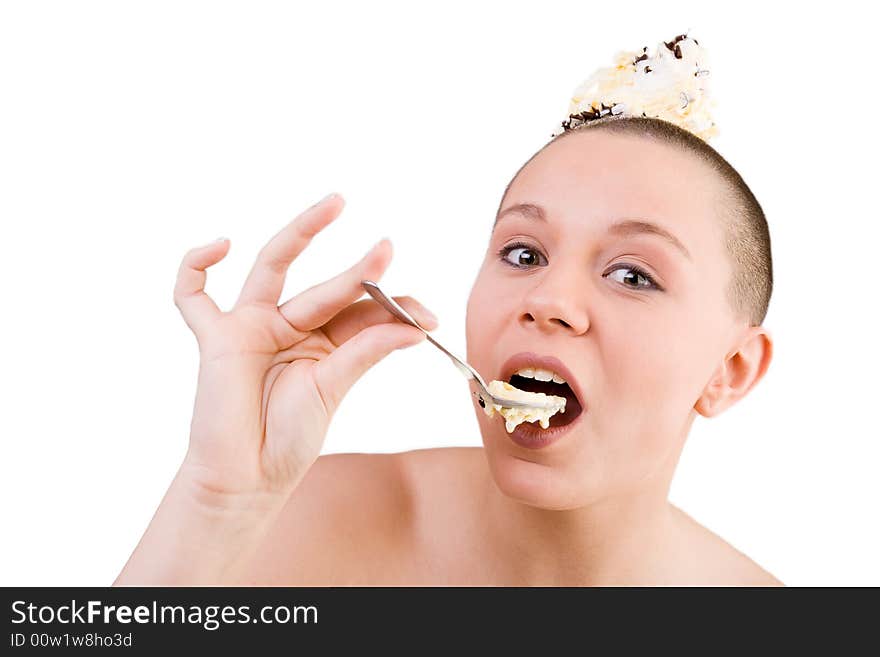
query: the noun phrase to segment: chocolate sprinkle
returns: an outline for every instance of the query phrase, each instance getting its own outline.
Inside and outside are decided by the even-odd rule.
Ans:
[[[570,130],[578,127],[589,121],[595,120],[601,118],[614,114],[613,110],[617,104],[606,105],[605,103],[601,103],[599,108],[591,107],[576,114],[570,114],[568,119],[561,124],[565,131]]]
[[[680,49],[677,45],[679,42],[687,38],[687,35],[683,34],[682,35],[678,35],[670,42],[664,42],[664,45],[671,51],[675,53],[676,58],[682,58]]]
[[[565,131],[572,130],[589,121],[595,120],[606,116],[620,114],[613,111],[618,104],[612,102],[609,106],[602,102],[599,108],[591,107],[576,114],[570,114],[567,120],[560,122]],[[670,42],[662,42],[672,52],[677,59],[683,59],[683,54],[679,42],[688,38],[687,34],[676,35]],[[634,59],[633,64],[649,59],[647,46],[643,46],[643,54]],[[693,74],[697,76],[706,75],[710,72],[704,69],[699,69]],[[685,108],[690,100],[687,95],[682,93]],[[653,70],[650,66],[646,66],[644,72],[649,74]],[[646,112],[642,112],[641,116],[647,118]],[[697,41],[693,38],[694,44],[699,45]]]

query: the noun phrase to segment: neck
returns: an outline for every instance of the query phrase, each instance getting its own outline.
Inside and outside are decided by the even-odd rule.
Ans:
[[[667,499],[671,473],[665,473],[653,481],[642,483],[638,489],[603,498],[577,508],[565,510],[548,510],[528,505],[506,496],[489,476],[487,496],[489,541],[496,555],[500,556],[510,579],[525,585],[616,585],[661,583],[664,570],[659,563],[671,555],[671,541],[674,524],[673,509]]]

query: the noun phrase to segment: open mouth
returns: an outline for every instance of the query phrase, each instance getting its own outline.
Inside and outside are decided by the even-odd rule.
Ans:
[[[550,417],[549,422],[551,428],[565,426],[571,423],[583,412],[583,408],[575,392],[564,378],[552,370],[532,367],[522,367],[509,377],[508,383],[521,390],[566,398],[565,412],[556,413]]]

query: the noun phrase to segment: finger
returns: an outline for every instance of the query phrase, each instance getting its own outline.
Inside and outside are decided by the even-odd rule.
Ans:
[[[292,262],[308,245],[313,237],[338,216],[344,205],[342,197],[337,194],[331,194],[298,216],[278,233],[261,249],[238,298],[236,306],[252,303],[261,303],[277,305],[284,283],[287,271]]]
[[[206,269],[223,259],[228,252],[230,242],[225,238],[221,238],[207,245],[192,249],[184,256],[178,272],[174,290],[174,302],[190,329],[198,336],[207,325],[222,313],[212,299],[204,292],[207,276]]]
[[[394,350],[408,347],[420,343],[426,335],[416,328],[398,322],[394,324],[378,324],[365,328],[326,357],[316,363],[312,370],[316,386],[327,408],[328,417],[332,415],[345,395],[356,381],[369,369]]]
[[[382,240],[377,244],[356,264],[344,272],[331,279],[308,289],[289,300],[278,308],[281,313],[294,328],[301,331],[309,331],[322,326],[342,310],[359,299],[365,293],[360,281],[367,279],[378,281],[387,268],[391,258],[391,243],[387,240]]]
[[[323,326],[322,330],[334,345],[340,346],[368,327],[379,324],[398,324],[402,326],[407,326],[370,297],[348,306],[335,316]],[[426,307],[411,297],[407,296],[391,297],[400,305],[426,330],[432,330],[438,327],[438,320]]]

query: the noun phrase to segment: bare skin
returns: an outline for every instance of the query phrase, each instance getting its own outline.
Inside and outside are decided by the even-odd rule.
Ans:
[[[767,371],[773,352],[768,331],[734,315],[725,295],[731,269],[716,216],[719,182],[703,164],[668,146],[633,137],[584,133],[551,144],[520,171],[507,192],[467,306],[468,360],[488,379],[498,378],[510,355],[527,351],[560,358],[581,391],[584,410],[557,442],[536,450],[511,441],[499,416],[489,419],[473,401],[484,448],[429,449],[389,455],[351,454],[319,456],[330,421],[342,398],[363,373],[392,351],[419,343],[424,334],[395,320],[372,300],[362,300],[361,279],[379,279],[391,260],[390,244],[381,241],[349,270],[282,303],[279,299],[288,267],[314,236],[342,212],[342,198],[333,196],[305,211],[263,247],[233,309],[222,313],[204,291],[207,268],[225,257],[227,242],[192,249],[181,262],[174,300],[198,341],[201,360],[189,450],[170,488],[115,584],[424,585],[779,585],[779,580],[668,502],[668,490],[694,417],[714,417],[747,395]],[[651,222],[676,236],[677,245],[653,231],[619,229],[622,218]],[[413,298],[397,299],[430,331],[437,321]],[[523,203],[542,207],[544,216],[504,210]],[[633,265],[647,272],[660,286],[653,286]]]
[[[545,586],[642,586],[661,585],[778,586],[782,583],[740,552],[669,503],[665,504],[663,530],[648,544],[636,545],[632,555],[625,556],[621,541],[592,550],[592,556],[566,553],[563,541],[525,546],[499,532],[490,519],[493,498],[503,498],[491,478],[483,448],[440,448],[393,454],[339,454],[320,457],[293,495],[237,584],[324,586],[368,585]]]

